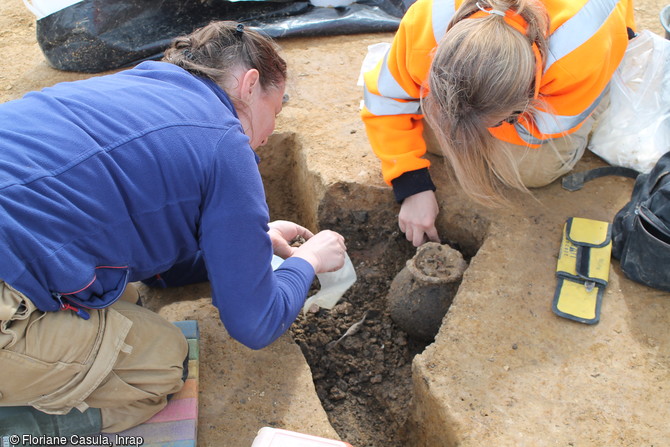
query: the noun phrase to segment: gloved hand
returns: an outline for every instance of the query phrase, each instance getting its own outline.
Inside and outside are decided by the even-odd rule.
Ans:
[[[427,190],[405,198],[402,204],[398,219],[399,219],[399,229],[404,232],[408,241],[412,242],[415,247],[417,247],[428,241],[441,242],[435,224],[435,222],[439,209],[435,194],[432,190]]]
[[[325,230],[316,234],[296,249],[293,256],[303,258],[312,265],[316,274],[335,271],[340,269],[344,264],[346,249],[343,236],[331,230]]]
[[[294,254],[297,248],[298,247],[292,247],[288,244],[299,236],[305,239],[309,239],[314,236],[312,232],[306,228],[289,221],[282,220],[279,220],[268,223],[269,228],[268,233],[271,239],[274,254],[284,259],[288,258]]]

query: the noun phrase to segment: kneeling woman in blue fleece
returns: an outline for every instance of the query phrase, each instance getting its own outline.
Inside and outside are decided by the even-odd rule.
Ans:
[[[315,274],[341,268],[346,250],[342,235],[326,230],[314,235],[305,228],[287,221],[270,222],[255,149],[267,142],[282,108],[287,66],[272,40],[233,22],[215,22],[173,42],[162,61],[143,62],[133,69],[80,81],[56,85],[0,105],[0,368],[0,407],[20,406],[65,420],[86,416],[103,432],[119,432],[146,421],[166,405],[167,396],[180,389],[187,344],[180,330],[154,313],[135,304],[138,295],[125,290],[128,283],[162,275],[184,282],[209,279],[212,289],[212,299],[230,336],[254,350],[270,344],[289,328],[301,309]],[[287,260],[274,272],[271,265],[272,253]],[[289,246],[289,242],[299,235],[307,239],[299,248]]]

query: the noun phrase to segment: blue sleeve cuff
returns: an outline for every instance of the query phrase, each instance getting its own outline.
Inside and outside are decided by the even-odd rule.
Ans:
[[[418,170],[406,172],[391,181],[396,201],[400,204],[406,198],[418,193],[429,190],[435,191],[436,189],[429,172],[428,168],[423,168]]]
[[[298,271],[302,273],[310,286],[314,278],[315,274],[314,269],[310,263],[303,259],[298,257],[290,257],[285,260],[282,263],[277,269],[286,268],[290,268]]]

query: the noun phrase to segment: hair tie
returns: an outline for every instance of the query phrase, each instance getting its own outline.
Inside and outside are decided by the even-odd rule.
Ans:
[[[236,28],[235,33],[238,36],[242,36],[242,35],[244,31],[244,25],[241,23],[239,23]]]
[[[478,2],[476,2],[476,6],[482,11],[489,14],[495,14],[503,17],[507,16],[505,11],[497,10],[492,8],[487,10]]]
[[[513,28],[525,36],[527,36],[528,25],[524,18],[512,9],[508,9],[506,12],[492,9],[484,9],[478,1],[476,5],[480,11],[473,12],[468,18],[484,18],[487,13],[489,15],[493,14],[500,15],[506,24]],[[539,48],[535,42],[530,42],[532,50],[536,60],[536,75],[534,97],[539,98],[539,91],[541,83],[541,78],[543,71],[543,60]]]

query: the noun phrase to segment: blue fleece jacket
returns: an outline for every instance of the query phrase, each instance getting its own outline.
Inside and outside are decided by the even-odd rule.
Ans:
[[[253,349],[263,348],[281,335],[295,321],[315,274],[310,264],[300,258],[289,258],[276,272],[271,269],[272,245],[267,233],[269,216],[256,154],[251,148],[229,97],[213,82],[195,77],[177,66],[161,62],[144,62],[135,68],[110,75],[56,85],[0,105],[0,278],[30,298],[40,310],[55,311],[63,307],[104,308],[116,300],[128,282],[146,279],[201,253],[207,268],[214,303],[230,336]]]

